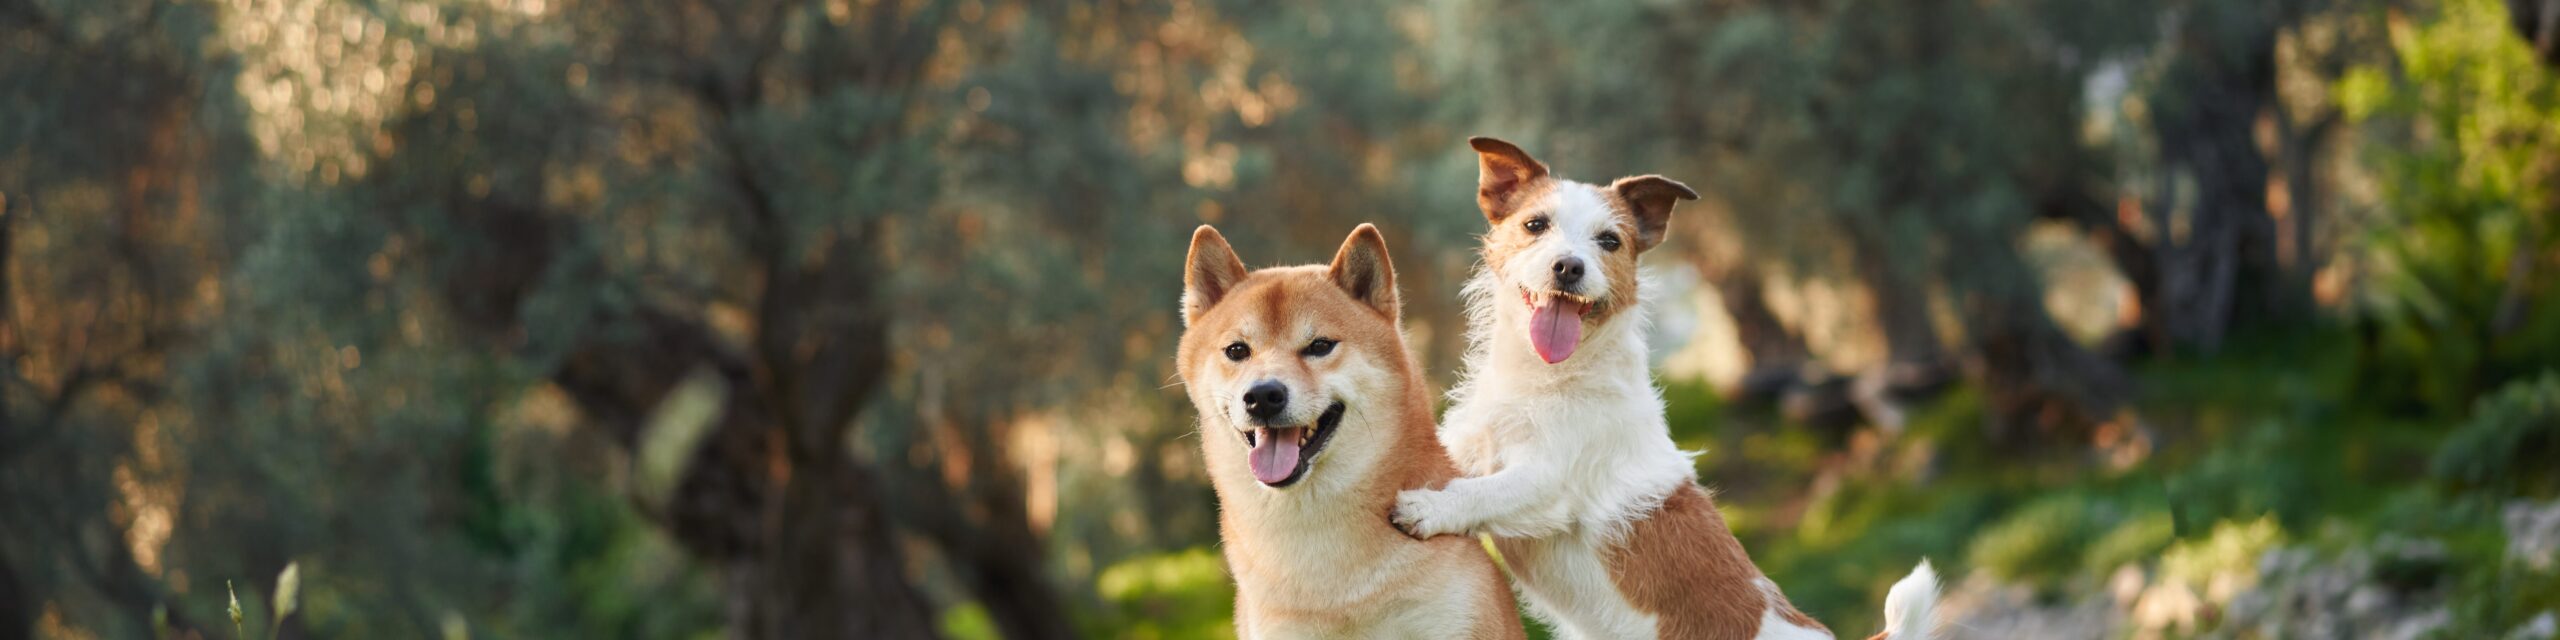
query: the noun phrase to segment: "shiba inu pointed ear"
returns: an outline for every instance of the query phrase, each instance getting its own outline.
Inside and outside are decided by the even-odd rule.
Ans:
[[[1658,245],[1667,236],[1667,226],[1672,210],[1678,201],[1700,199],[1696,192],[1682,183],[1656,175],[1620,178],[1611,185],[1611,191],[1624,201],[1637,223],[1636,249],[1641,253]]]
[[[1329,268],[1329,279],[1356,299],[1379,311],[1391,320],[1398,318],[1400,311],[1393,269],[1382,235],[1373,224],[1363,223],[1355,229],[1338,251]]]
[[[1548,168],[1511,143],[1490,137],[1472,137],[1468,143],[1479,155],[1479,205],[1491,223],[1498,224],[1515,210],[1522,196],[1530,193],[1549,173]]]
[[[1185,273],[1185,289],[1182,301],[1183,320],[1187,327],[1228,294],[1247,274],[1246,268],[1223,236],[1211,226],[1201,225],[1194,233],[1188,255]]]

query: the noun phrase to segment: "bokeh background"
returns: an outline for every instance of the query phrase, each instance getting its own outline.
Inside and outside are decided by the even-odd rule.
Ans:
[[[1453,380],[1462,343],[1457,287],[1474,260],[1473,134],[1518,141],[1571,178],[1666,173],[1709,195],[1676,213],[1675,238],[1645,258],[1656,283],[1656,361],[1676,431],[1757,560],[1797,601],[1846,635],[1866,635],[1887,582],[1925,555],[1948,574],[1958,637],[2553,638],[2560,576],[2560,0],[1645,0],[1637,2],[1129,0],[0,0],[0,638],[1057,638],[1228,638],[1230,598],[1188,404],[1172,374],[1181,260],[1194,225],[1217,224],[1254,265],[1320,262],[1357,222],[1380,223],[1397,260],[1415,347],[1437,383]]]

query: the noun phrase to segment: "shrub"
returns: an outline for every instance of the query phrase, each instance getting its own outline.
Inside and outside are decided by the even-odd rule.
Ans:
[[[2090,544],[2083,556],[2083,567],[2094,572],[2106,572],[2123,565],[2147,561],[2169,547],[2176,540],[2174,518],[2167,511],[2146,511],[2123,521]]]
[[[2081,551],[2101,525],[2085,498],[2073,495],[2057,495],[2037,500],[2019,509],[1976,536],[1968,551],[1971,564],[2000,578],[2027,582],[2046,583],[2077,569]]]
[[[2432,471],[2438,478],[2463,488],[2487,490],[2503,494],[2526,493],[2548,493],[2560,486],[2552,462],[2560,459],[2560,372],[2546,372],[2535,378],[2511,383],[2477,401],[2470,419],[2447,439],[2433,460]]]
[[[2560,223],[2560,167],[2549,160],[2548,150],[2560,144],[2560,75],[2549,74],[2511,31],[2508,12],[2499,0],[2446,0],[2392,35],[2394,56],[2350,71],[2337,88],[2341,106],[2353,117],[2377,124],[2368,134],[2402,143],[2370,146],[2382,181],[2386,218],[2355,241],[2374,265],[2373,288],[2357,305],[2367,333],[2367,391],[2377,399],[2415,403],[2437,411],[2455,410],[2481,389],[2560,359],[2560,298],[2534,294],[2517,272],[2560,242],[2551,231]]]

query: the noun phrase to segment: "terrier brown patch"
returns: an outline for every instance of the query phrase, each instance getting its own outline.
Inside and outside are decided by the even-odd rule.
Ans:
[[[1633,524],[1625,541],[1612,550],[1606,557],[1616,587],[1638,609],[1657,616],[1657,629],[1661,638],[1749,638],[1757,634],[1766,609],[1776,607],[1787,622],[1828,633],[1826,628],[1759,586],[1763,577],[1729,529],[1705,492],[1691,484],[1674,491],[1654,514]]]

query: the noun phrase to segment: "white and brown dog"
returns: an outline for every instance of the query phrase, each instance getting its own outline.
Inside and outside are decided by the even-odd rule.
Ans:
[[[1393,519],[1414,536],[1491,534],[1534,611],[1568,638],[1831,638],[1830,631],[1795,608],[1751,561],[1695,478],[1692,453],[1681,451],[1669,436],[1660,395],[1649,374],[1636,256],[1662,243],[1675,202],[1698,198],[1689,187],[1657,175],[1625,178],[1604,186],[1561,179],[1514,145],[1485,137],[1470,140],[1480,159],[1479,204],[1491,225],[1479,270],[1465,287],[1471,327],[1465,377],[1442,424],[1440,437],[1467,476],[1440,489],[1401,493]],[[1929,636],[1937,585],[1925,560],[1887,597],[1885,638],[1912,640]]]
[[[1200,415],[1201,443],[1219,502],[1223,550],[1238,587],[1235,622],[1241,638],[1523,638],[1513,594],[1476,540],[1453,537],[1416,541],[1393,528],[1385,517],[1399,491],[1440,485],[1458,474],[1434,433],[1430,390],[1403,342],[1393,269],[1379,231],[1364,223],[1345,241],[1331,264],[1247,270],[1220,234],[1206,225],[1196,230],[1189,252],[1177,368]]]

